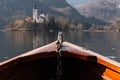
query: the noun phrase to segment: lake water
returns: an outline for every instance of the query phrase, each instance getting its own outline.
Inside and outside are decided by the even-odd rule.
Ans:
[[[57,32],[36,32],[36,34],[33,32],[25,31],[19,32],[21,31],[10,31],[6,32],[0,32],[0,61],[3,61],[18,55],[31,50],[37,47],[39,47],[49,43],[56,40],[57,36]],[[96,52],[119,62],[120,62],[120,33],[118,32],[86,32],[76,31],[78,32],[72,31],[68,31],[70,32],[64,32],[63,31],[64,41],[68,41],[72,43],[86,48]]]

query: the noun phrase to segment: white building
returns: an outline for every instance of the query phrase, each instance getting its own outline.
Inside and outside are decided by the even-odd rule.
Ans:
[[[41,11],[41,14],[39,16],[39,22],[42,23],[45,21],[45,16]]]
[[[41,13],[38,18],[38,13],[37,6],[35,4],[33,7],[33,22],[39,23],[43,23],[45,19],[45,17],[46,17],[44,13],[41,12]]]
[[[37,19],[38,14],[37,7],[35,4],[33,7],[33,22],[38,22],[38,17]]]

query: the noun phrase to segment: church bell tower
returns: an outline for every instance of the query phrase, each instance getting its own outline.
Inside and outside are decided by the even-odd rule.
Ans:
[[[38,22],[38,18],[37,20],[38,16],[38,13],[36,4],[34,4],[33,9],[33,22]]]

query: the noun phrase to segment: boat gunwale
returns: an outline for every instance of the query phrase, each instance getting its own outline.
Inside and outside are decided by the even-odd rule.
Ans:
[[[97,57],[97,63],[98,63],[105,66],[106,67],[120,74],[120,63],[116,61],[110,59],[97,53],[87,49],[83,47],[78,46],[68,42],[64,42],[63,44],[67,46],[71,47],[80,51],[86,54],[92,55]]]

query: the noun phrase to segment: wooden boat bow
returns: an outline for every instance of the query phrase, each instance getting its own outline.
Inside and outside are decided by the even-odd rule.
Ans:
[[[58,37],[58,40],[42,47],[35,49],[26,53],[24,53],[8,60],[4,61],[0,63],[0,80],[40,80],[38,79],[45,80],[50,80],[48,79],[58,80],[53,78],[53,74],[55,77],[56,71],[58,72],[60,69],[62,74],[59,74],[58,76],[59,78],[57,79],[62,80],[120,80],[120,63],[117,62],[107,58],[99,54],[82,47],[78,46],[68,42],[64,42],[60,39],[63,37]],[[58,61],[57,61],[58,51],[59,52],[61,53],[59,57],[58,58],[61,58],[61,60],[58,59]],[[57,68],[56,70],[56,68],[58,62],[62,64]],[[59,68],[63,67],[62,68],[62,69]],[[56,44],[57,42],[57,46]]]

